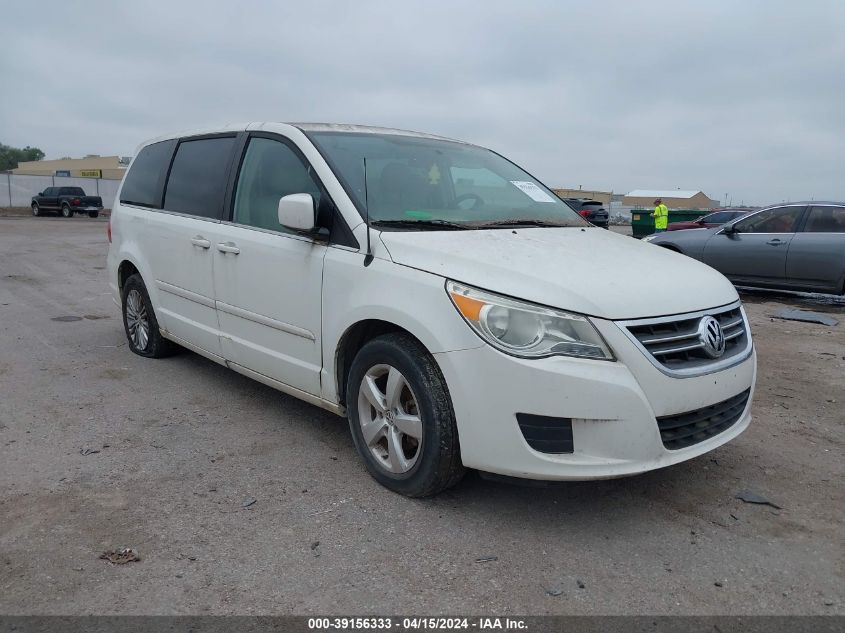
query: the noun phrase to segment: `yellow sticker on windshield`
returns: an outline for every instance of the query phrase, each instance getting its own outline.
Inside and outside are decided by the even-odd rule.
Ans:
[[[436,163],[433,163],[429,171],[428,172],[429,182],[431,185],[435,185],[439,184],[441,176],[439,168]]]

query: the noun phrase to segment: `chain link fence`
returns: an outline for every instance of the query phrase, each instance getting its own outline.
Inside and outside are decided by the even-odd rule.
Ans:
[[[0,174],[0,207],[15,208],[28,208],[31,204],[31,199],[48,187],[74,186],[81,187],[87,195],[101,196],[105,209],[111,209],[121,181],[117,180],[56,176],[40,176],[9,174]]]

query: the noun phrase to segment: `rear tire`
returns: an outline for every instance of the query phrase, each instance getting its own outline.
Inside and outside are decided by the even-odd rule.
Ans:
[[[434,495],[457,484],[465,473],[460,457],[460,449],[454,412],[446,383],[435,360],[417,341],[407,334],[394,333],[378,337],[366,343],[354,358],[347,381],[346,400],[351,433],[357,449],[371,475],[386,488],[409,497],[422,497]]]
[[[96,218],[99,216],[99,212],[95,211],[91,212],[88,213],[90,214],[88,214],[90,218]]]
[[[67,218],[72,218],[74,215],[74,211],[67,205],[63,205],[61,209],[61,213],[62,217]]]
[[[40,208],[37,203],[33,203],[31,206],[33,216],[38,217],[41,215]]]
[[[130,350],[141,356],[153,358],[161,358],[171,354],[176,350],[176,345],[161,336],[157,319],[146,288],[140,275],[136,273],[130,276],[124,284],[122,292],[122,313],[124,327]]]

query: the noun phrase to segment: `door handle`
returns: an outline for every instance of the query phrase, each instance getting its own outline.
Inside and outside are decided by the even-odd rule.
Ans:
[[[210,248],[211,242],[199,235],[197,235],[190,240],[193,245],[206,249]]]
[[[782,245],[780,244],[785,244],[786,242],[779,240],[781,239],[776,238],[765,242],[769,245],[776,246]]]
[[[219,243],[217,245],[218,250],[225,253],[239,254],[240,250],[234,242],[225,242]]]

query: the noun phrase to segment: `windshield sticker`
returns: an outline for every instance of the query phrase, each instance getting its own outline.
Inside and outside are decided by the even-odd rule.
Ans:
[[[528,181],[510,181],[510,182],[533,200],[537,202],[541,202],[550,203],[554,202],[554,199],[537,186],[535,183]]]

